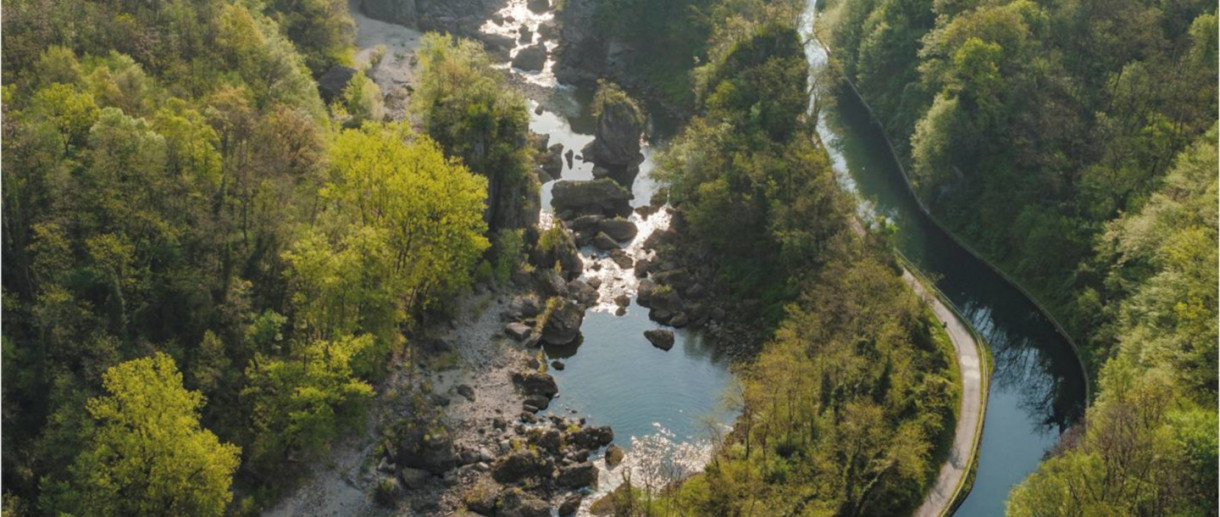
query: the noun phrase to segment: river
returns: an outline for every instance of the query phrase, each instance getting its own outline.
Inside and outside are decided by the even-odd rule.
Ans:
[[[720,399],[733,381],[729,359],[720,356],[693,330],[675,329],[675,346],[667,352],[652,346],[642,335],[647,330],[663,327],[649,319],[647,309],[633,302],[620,314],[614,298],[624,293],[634,297],[637,280],[632,269],[621,269],[605,254],[588,245],[580,250],[585,266],[582,279],[599,278],[599,304],[588,311],[581,327],[582,339],[577,346],[543,347],[547,362],[560,361],[564,369],[551,368],[561,394],[546,412],[566,416],[585,416],[593,425],[610,425],[615,432],[615,442],[627,452],[623,464],[609,470],[601,460],[596,462],[602,470],[596,491],[584,500],[582,515],[593,501],[617,487],[629,471],[633,484],[658,486],[700,471],[711,457],[711,433],[725,432],[735,415]],[[578,158],[584,146],[593,140],[596,124],[590,112],[592,90],[557,84],[551,71],[553,63],[549,58],[542,71],[532,73],[511,69],[515,77],[531,86],[547,89],[546,102],[540,110],[537,100],[529,100],[531,131],[549,136],[549,145],[561,144],[576,155],[570,166],[565,162],[561,180],[591,180],[593,165]],[[538,26],[553,14],[531,12],[522,0],[511,0],[499,14],[512,22],[484,24],[482,31],[515,37],[522,26],[535,33],[534,38],[513,48],[508,55],[514,56],[525,46],[539,41]],[[644,158],[639,172],[629,185],[635,207],[647,205],[657,188],[650,175],[656,138],[642,146]],[[622,248],[635,259],[645,255],[641,245],[655,229],[668,226],[668,214],[663,210],[646,218],[634,213],[629,219],[639,227],[639,234]],[[549,227],[554,217],[549,202],[554,181],[543,184],[541,226]],[[542,41],[551,50],[555,42]]]
[[[908,189],[878,127],[870,122],[868,112],[850,92],[843,92],[824,102],[817,125],[842,186],[857,196],[864,216],[882,215],[898,228],[894,245],[917,266],[937,279],[935,284],[987,339],[995,363],[974,489],[956,514],[966,516],[1002,515],[1010,487],[1035,469],[1042,455],[1084,412],[1085,386],[1080,367],[1068,344],[1024,295],[960,247],[922,213]],[[582,277],[602,279],[599,305],[588,312],[582,327],[583,340],[577,347],[543,349],[548,363],[560,360],[564,369],[552,369],[561,393],[548,411],[558,414],[584,416],[594,424],[613,426],[617,443],[628,452],[624,465],[603,472],[595,496],[585,498],[585,506],[617,485],[626,471],[632,471],[634,478],[683,476],[699,470],[708,459],[710,433],[723,432],[735,416],[720,400],[734,382],[728,359],[719,356],[692,331],[677,330],[675,347],[667,352],[651,347],[642,332],[660,326],[647,318],[647,310],[632,303],[621,316],[612,300],[620,293],[634,294],[636,280],[630,269],[620,269],[602,253],[587,247],[581,251],[587,267]],[[589,111],[590,91],[556,84],[550,60],[540,73],[512,72],[517,79],[548,92],[543,110],[532,99],[530,129],[577,153],[592,139],[595,125]],[[537,28],[554,14],[529,12],[523,0],[511,0],[500,14],[512,23],[484,25],[483,31],[515,36],[522,25],[535,34],[529,42],[516,44],[511,57],[527,44],[542,40]],[[394,43],[394,50],[409,49],[419,35],[405,28],[397,44],[375,29],[383,24],[360,18],[364,53],[376,43]],[[657,187],[650,178],[654,145],[646,145],[640,172],[631,185],[636,207],[647,203]],[[668,224],[664,210],[649,217],[631,216],[641,231],[624,249],[638,256],[640,243],[654,230]],[[592,179],[592,165],[576,159],[561,172],[564,180]],[[820,45],[810,44],[806,49],[813,74],[826,73],[826,54]],[[800,31],[811,42],[814,1],[802,17]],[[543,186],[542,225],[550,224],[550,182]],[[407,81],[394,75],[389,81]]]
[[[1035,470],[1045,451],[1055,444],[1057,437],[1082,416],[1087,393],[1080,364],[1069,343],[1026,296],[955,242],[935,225],[919,208],[891,154],[879,126],[872,123],[868,111],[848,89],[835,93],[819,112],[818,131],[826,146],[842,185],[858,197],[864,213],[883,216],[898,229],[894,244],[900,252],[936,280],[936,285],[986,339],[995,363],[986,413],[977,473],[971,493],[955,513],[961,516],[1002,516],[1010,488]],[[811,1],[799,27],[808,42],[806,51],[813,74],[828,73],[825,49],[811,39],[815,1]]]

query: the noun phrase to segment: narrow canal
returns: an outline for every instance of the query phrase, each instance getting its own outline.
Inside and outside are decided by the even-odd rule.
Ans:
[[[988,341],[994,361],[994,370],[986,414],[977,474],[972,491],[956,513],[962,516],[1002,516],[1010,488],[1034,470],[1043,455],[1069,427],[1083,415],[1087,388],[1079,362],[1067,341],[1025,295],[961,247],[923,213],[910,192],[879,127],[872,122],[865,106],[846,88],[835,93],[820,112],[817,130],[825,143],[841,183],[856,194],[866,212],[883,216],[898,229],[894,243],[898,250],[936,280],[936,285]],[[815,1],[810,1],[801,23],[812,74],[838,73],[827,68],[826,51],[812,37]]]

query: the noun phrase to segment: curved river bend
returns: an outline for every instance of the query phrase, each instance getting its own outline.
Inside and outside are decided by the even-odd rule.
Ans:
[[[1083,412],[1085,389],[1080,367],[1068,344],[1025,296],[960,247],[922,214],[907,188],[879,129],[870,123],[867,110],[848,92],[821,110],[817,126],[843,187],[857,194],[864,212],[884,216],[899,229],[894,245],[920,268],[933,275],[938,286],[989,342],[995,365],[975,484],[957,515],[1002,515],[1010,487],[1034,469],[1042,455]],[[602,280],[599,306],[589,311],[582,326],[583,342],[577,347],[544,350],[548,361],[561,360],[564,370],[551,369],[562,392],[549,411],[587,416],[596,425],[612,425],[618,442],[628,453],[624,464],[600,476],[599,494],[611,490],[631,468],[634,482],[651,475],[679,476],[699,470],[708,459],[707,432],[725,429],[735,415],[719,402],[733,381],[727,359],[718,356],[693,332],[678,329],[676,346],[666,353],[649,345],[642,332],[660,326],[648,319],[646,310],[633,303],[622,316],[614,314],[613,298],[621,293],[634,294],[635,277],[588,247],[581,252],[586,263],[585,278],[596,276]],[[530,129],[577,153],[593,138],[594,126],[587,107],[592,92],[555,84],[549,61],[541,73],[512,72],[524,83],[544,89],[549,102],[531,116]],[[501,14],[517,23],[484,25],[483,31],[514,35],[522,25],[534,32],[552,13],[535,14],[525,8],[525,0],[510,0]],[[811,37],[815,0],[811,0],[800,22],[813,75],[826,72],[826,53]],[[648,174],[652,167],[652,148],[645,146],[645,160],[632,186],[635,206],[646,204],[656,188]],[[641,232],[625,249],[638,257],[640,244],[652,230],[668,224],[663,211],[646,219],[632,215]],[[577,159],[563,169],[562,179],[592,179],[592,166]],[[543,225],[550,224],[550,183],[543,186]],[[585,497],[586,505],[597,497]]]
[[[818,128],[842,185],[858,196],[863,212],[883,216],[898,229],[895,244],[899,251],[936,280],[936,285],[986,339],[993,357],[994,368],[979,455],[978,468],[972,491],[956,513],[961,516],[1002,516],[1010,488],[1035,469],[1046,450],[1084,413],[1086,389],[1081,366],[1070,345],[1027,297],[956,243],[921,211],[893,158],[880,127],[872,123],[867,109],[851,91],[846,89],[820,110]],[[838,73],[828,68],[826,50],[813,39],[814,1],[810,1],[800,25],[812,74]]]

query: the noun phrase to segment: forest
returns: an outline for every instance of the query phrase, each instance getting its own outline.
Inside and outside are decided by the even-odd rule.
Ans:
[[[1011,494],[1009,513],[1095,515],[1216,514],[1217,296],[1216,137],[1217,17],[1214,3],[1141,1],[977,2],[901,2],[832,0],[818,28],[843,72],[870,104],[909,169],[915,189],[939,220],[1032,291],[1078,342],[1096,389],[1086,423],[1067,435],[1050,461]]]
[[[284,466],[320,456],[337,436],[363,428],[376,383],[388,373],[392,358],[412,350],[412,334],[430,314],[441,314],[478,271],[488,268],[490,241],[509,241],[523,225],[519,202],[486,202],[488,192],[508,199],[534,189],[519,172],[526,114],[523,101],[486,78],[465,105],[495,107],[494,116],[515,122],[490,135],[461,122],[463,116],[436,110],[422,94],[417,108],[431,120],[424,134],[401,122],[382,122],[381,91],[359,72],[341,96],[324,102],[313,79],[335,64],[352,64],[354,26],[346,2],[60,2],[51,10],[42,2],[17,0],[4,5],[4,120],[3,477],[5,515],[214,515],[255,513],[295,479]],[[442,39],[432,45],[431,92],[489,75],[480,64],[457,59]],[[479,137],[496,144],[482,157],[463,147]]]
[[[659,191],[620,214],[540,219],[548,163],[573,176],[573,152],[532,131],[531,121],[563,111],[563,98],[516,75],[496,37],[422,33],[408,54],[377,45],[373,64],[357,59],[355,4],[344,0],[6,0],[2,7],[2,339],[2,511],[4,515],[259,515],[300,492],[346,439],[366,438],[362,469],[376,476],[347,482],[370,508],[440,515],[536,516],[582,512],[614,516],[900,515],[919,508],[949,456],[963,398],[962,372],[944,324],[903,278],[906,267],[883,220],[865,220],[837,177],[813,112],[800,0],[568,0],[515,2],[545,19],[507,41],[540,47],[556,72],[601,51],[590,114],[600,134],[614,106],[629,106],[634,152],[644,143]],[[1218,403],[1217,15],[1215,4],[1196,0],[820,0],[816,33],[829,48],[833,70],[869,105],[934,218],[1029,291],[1076,341],[1093,385],[1087,413],[1007,496],[1009,515],[1217,515]],[[621,229],[663,210],[672,226],[642,243],[657,253],[620,270],[658,282],[653,299],[678,297],[664,279],[710,270],[683,289],[687,310],[730,307],[715,319],[729,329],[713,347],[731,358],[730,426],[712,429],[708,458],[695,475],[655,485],[609,463],[632,439],[559,413],[555,378],[564,367],[538,341],[575,318],[571,367],[587,307],[571,301],[591,292],[587,265],[630,247],[631,239],[612,239],[608,255],[577,245],[576,220]],[[435,389],[432,375],[463,359],[435,329],[464,338],[462,311],[493,322],[483,345],[521,361],[509,370],[475,370],[526,405],[452,425],[440,423],[477,398],[466,383]],[[382,91],[373,68],[390,57],[412,70],[401,92]],[[412,15],[445,17],[481,2],[411,1]],[[651,353],[682,354],[635,335],[616,338]],[[453,442],[459,433],[486,435],[496,452]],[[598,493],[598,471],[626,478],[618,489]],[[619,311],[642,310],[642,294],[611,300]],[[438,457],[438,472],[401,460],[409,454]],[[338,93],[320,83],[335,70],[351,73]],[[559,26],[578,11],[592,14],[585,27]],[[588,180],[628,200],[633,188]],[[386,100],[405,91],[410,103],[396,113]],[[402,501],[444,495],[423,510]],[[647,135],[667,121],[678,127],[673,135]]]
[[[881,235],[853,230],[854,205],[835,181],[828,158],[815,137],[805,110],[810,98],[803,81],[808,72],[800,37],[792,25],[760,23],[713,57],[708,69],[697,72],[706,79],[701,112],[664,152],[656,174],[667,184],[669,199],[688,226],[676,254],[707,246],[715,258],[717,283],[726,286],[731,298],[760,301],[757,316],[768,323],[758,332],[764,343],[746,367],[738,397],[741,412],[732,431],[720,441],[706,470],[658,499],[624,490],[617,494],[615,515],[891,515],[914,511],[938,470],[956,419],[958,392],[957,367],[948,338],[927,307],[899,278],[902,269]]]

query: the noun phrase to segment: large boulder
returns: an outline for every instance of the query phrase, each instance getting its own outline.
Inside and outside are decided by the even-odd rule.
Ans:
[[[609,256],[618,267],[624,270],[634,269],[634,260],[629,253],[620,248],[610,250]]]
[[[417,469],[408,467],[403,467],[399,473],[399,477],[403,486],[410,489],[417,489],[425,485],[431,476],[429,472],[421,469]]]
[[[566,297],[568,294],[568,285],[562,275],[553,269],[546,269],[538,273],[538,286],[541,292],[549,297]]]
[[[596,230],[599,224],[604,218],[603,216],[596,214],[592,214],[588,215],[583,215],[575,218],[566,224],[574,230],[580,231],[591,230]]]
[[[485,477],[480,477],[473,484],[468,487],[462,495],[462,503],[471,511],[481,515],[493,515],[495,511],[495,507],[498,495],[499,487],[496,483]]]
[[[515,45],[514,39],[508,36],[492,33],[479,33],[477,37],[483,44],[485,49],[490,52],[497,53],[506,52],[512,49]]]
[[[397,464],[405,468],[420,469],[436,474],[442,474],[454,468],[457,462],[457,455],[454,450],[452,439],[447,429],[440,425],[422,421],[416,421],[407,425],[400,431],[396,459]]]
[[[545,321],[541,333],[542,341],[552,345],[566,345],[571,343],[579,336],[585,310],[580,305],[562,298],[552,298],[548,305]]]
[[[675,340],[673,332],[668,330],[659,329],[645,331],[644,334],[645,338],[655,347],[668,351],[673,347]]]
[[[563,501],[558,508],[558,512],[560,516],[564,517],[575,514],[579,508],[583,498],[579,493],[574,494],[569,494]]]
[[[551,375],[532,371],[515,372],[512,377],[514,384],[521,387],[523,391],[527,396],[534,395],[542,395],[549,398],[558,393],[557,385]]]
[[[595,100],[595,110],[598,114],[597,126],[595,138],[583,153],[593,162],[611,169],[620,169],[637,165],[642,159],[640,140],[645,118],[637,103],[618,87],[610,83],[605,83],[598,90]]]
[[[548,428],[544,429],[538,428],[529,430],[528,443],[552,454],[558,453],[561,446],[561,434],[559,430],[554,428]]]
[[[599,297],[596,289],[584,281],[578,279],[569,282],[568,287],[569,296],[585,307],[590,307],[596,304]]]
[[[643,249],[656,250],[663,246],[672,243],[676,238],[676,232],[671,229],[653,231],[643,243]]]
[[[559,486],[571,488],[581,488],[589,486],[596,486],[598,481],[598,470],[591,461],[585,461],[585,462],[561,468],[557,477],[556,482]]]
[[[550,507],[547,502],[535,496],[516,488],[511,488],[502,491],[497,500],[495,513],[495,517],[550,517]]]
[[[604,219],[598,222],[598,230],[603,233],[620,242],[630,241],[637,235],[638,229],[634,223],[622,218],[614,218],[612,219]]]
[[[516,56],[512,59],[512,67],[529,72],[534,72],[541,71],[545,64],[547,57],[547,53],[546,49],[543,45],[537,44],[520,50]]]
[[[615,239],[603,232],[598,232],[593,239],[593,245],[598,249],[604,251],[611,250],[619,248],[619,243]]]
[[[611,444],[614,434],[612,429],[608,426],[601,427],[587,427],[569,432],[565,437],[565,443],[572,444],[583,449],[593,449]]]
[[[552,192],[551,204],[558,212],[567,210],[579,214],[595,214],[611,216],[625,216],[631,213],[630,201],[633,197],[629,191],[611,179],[599,179],[590,181],[575,181],[563,180],[555,183]]]
[[[685,291],[695,283],[688,270],[681,268],[658,272],[651,276],[658,283],[670,286],[677,291]]]
[[[523,341],[531,336],[533,329],[525,324],[517,322],[506,324],[505,331],[506,335],[517,341]]]
[[[515,483],[534,478],[549,476],[553,467],[551,463],[536,452],[525,450],[499,457],[491,467],[492,478],[496,481],[502,483]]]
[[[510,303],[509,307],[509,311],[514,318],[530,318],[536,316],[542,312],[544,308],[543,302],[535,294],[527,294],[514,297]]]
[[[655,284],[651,279],[645,278],[639,280],[637,288],[637,301],[641,306],[648,307],[650,306],[652,300],[652,296],[655,289]]]
[[[527,0],[527,8],[531,11],[539,14],[544,13],[550,9],[550,0]]]
[[[612,468],[617,466],[622,463],[622,462],[625,457],[625,451],[619,446],[612,444],[606,448],[605,459],[607,466]]]
[[[559,178],[562,173],[564,162],[562,154],[563,148],[563,144],[557,143],[549,147],[547,153],[542,156],[541,161],[541,168],[552,178]]]

